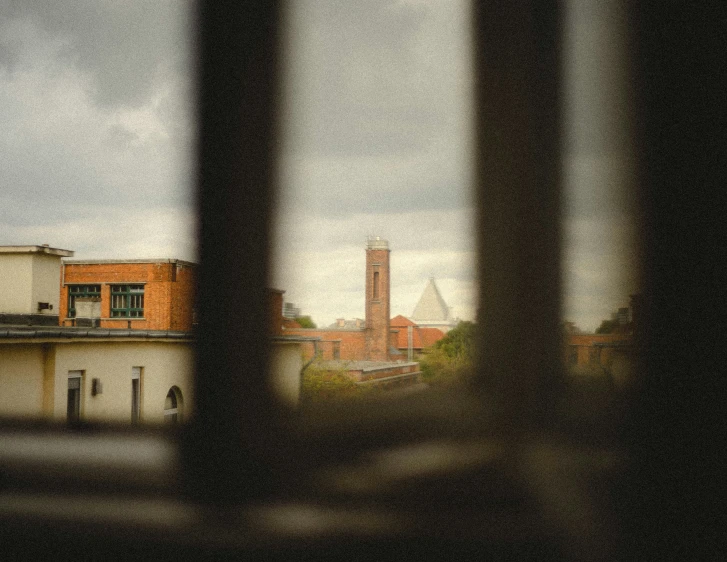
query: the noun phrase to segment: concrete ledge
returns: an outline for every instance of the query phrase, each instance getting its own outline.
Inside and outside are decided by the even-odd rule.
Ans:
[[[388,384],[394,384],[407,381],[412,378],[418,379],[421,374],[421,371],[417,371],[413,372],[405,373],[388,377],[374,378],[369,379],[364,381],[356,382],[357,385],[365,385]]]
[[[24,326],[59,326],[59,315],[43,314],[30,314],[8,313],[0,313],[0,324]]]

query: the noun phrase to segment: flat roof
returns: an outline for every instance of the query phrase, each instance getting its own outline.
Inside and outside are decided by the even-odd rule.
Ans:
[[[81,338],[94,340],[112,338],[155,340],[163,339],[186,340],[194,340],[194,333],[187,331],[157,330],[124,329],[120,328],[92,328],[61,326],[27,326],[7,324],[0,324],[0,341],[6,340],[29,339],[72,339]],[[299,343],[319,340],[321,338],[315,338],[299,336],[272,336],[271,341],[276,342]]]
[[[62,263],[71,265],[109,264],[142,263],[176,263],[185,265],[196,266],[197,264],[193,262],[172,258],[143,258],[139,259],[64,259]]]
[[[192,332],[157,330],[140,330],[103,328],[55,327],[30,327],[6,325],[0,325],[0,340],[29,339],[70,339],[74,338],[95,339],[116,338],[153,340],[162,339],[193,340]]]
[[[47,245],[9,245],[5,246],[0,246],[0,254],[31,254],[36,253],[40,254],[53,255],[63,257],[70,257],[74,255],[74,251],[56,248],[51,247]]]
[[[317,362],[317,365],[323,369],[334,369],[357,370],[367,371],[388,369],[397,367],[412,366],[418,366],[418,362],[400,361],[384,361],[354,360],[329,360]]]

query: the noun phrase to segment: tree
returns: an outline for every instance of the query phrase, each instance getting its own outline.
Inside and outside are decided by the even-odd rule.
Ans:
[[[313,329],[317,328],[316,323],[312,321],[311,317],[308,315],[304,315],[306,316],[301,316],[295,317],[295,321],[302,327],[300,328],[309,329]]]
[[[475,346],[477,327],[473,322],[462,321],[442,339],[437,342],[427,350],[420,360],[420,365],[423,381],[435,386],[448,386],[462,382],[471,376],[474,370]]]
[[[613,333],[618,326],[619,325],[618,320],[610,319],[612,320],[604,319],[596,330],[596,334],[608,334]]]

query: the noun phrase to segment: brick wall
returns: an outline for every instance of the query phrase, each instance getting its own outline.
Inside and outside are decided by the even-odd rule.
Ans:
[[[389,259],[390,251],[386,249],[378,249],[366,248],[366,348],[365,359],[376,361],[389,361],[390,315],[390,278]]]
[[[572,366],[597,365],[606,366],[610,364],[612,356],[617,346],[629,346],[632,342],[632,335],[621,333],[612,333],[610,334],[569,334],[565,336],[565,355],[564,360],[566,364]]]
[[[61,325],[70,325],[72,320],[68,318],[68,284],[101,284],[101,327],[110,328],[125,328],[155,330],[175,330],[188,331],[192,328],[195,282],[195,274],[193,265],[173,262],[139,263],[116,263],[64,264],[59,311],[59,321]],[[144,283],[144,319],[126,318],[111,318],[111,285]]]
[[[283,297],[284,291],[273,289],[268,289],[269,299],[269,333],[273,336],[281,335],[284,321],[282,314],[283,302]]]
[[[195,267],[190,264],[183,264],[179,263],[170,265],[176,268],[176,281],[171,283],[171,330],[190,331],[194,320],[194,311],[196,292],[196,282]]]
[[[339,352],[339,358],[342,360],[361,360],[365,359],[366,345],[366,335],[364,330],[338,330],[300,329],[286,329],[283,335],[294,335],[310,337],[320,337],[321,341],[318,344],[322,359],[327,360],[334,359],[333,352],[335,346],[334,342],[338,342]],[[304,345],[304,359],[307,360],[311,358],[313,354],[313,343]]]

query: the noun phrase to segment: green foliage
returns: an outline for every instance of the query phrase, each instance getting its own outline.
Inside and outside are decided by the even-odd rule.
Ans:
[[[437,342],[430,348],[425,353],[420,359],[420,368],[422,372],[422,380],[432,386],[438,386],[445,387],[461,383],[470,378],[474,371],[475,343],[477,327],[473,322],[463,321],[454,329],[447,333],[445,337]]]
[[[364,397],[381,390],[370,385],[359,385],[347,375],[347,368],[345,364],[335,370],[325,369],[319,364],[314,362],[304,371],[301,392],[301,402],[317,402],[344,399],[354,399]]]
[[[608,334],[613,333],[616,328],[619,324],[618,325],[618,320],[603,320],[600,325],[596,330],[596,334]]]
[[[299,316],[294,319],[301,327],[305,329],[313,329],[317,328],[316,323],[312,321],[311,317],[308,315],[303,316]]]

